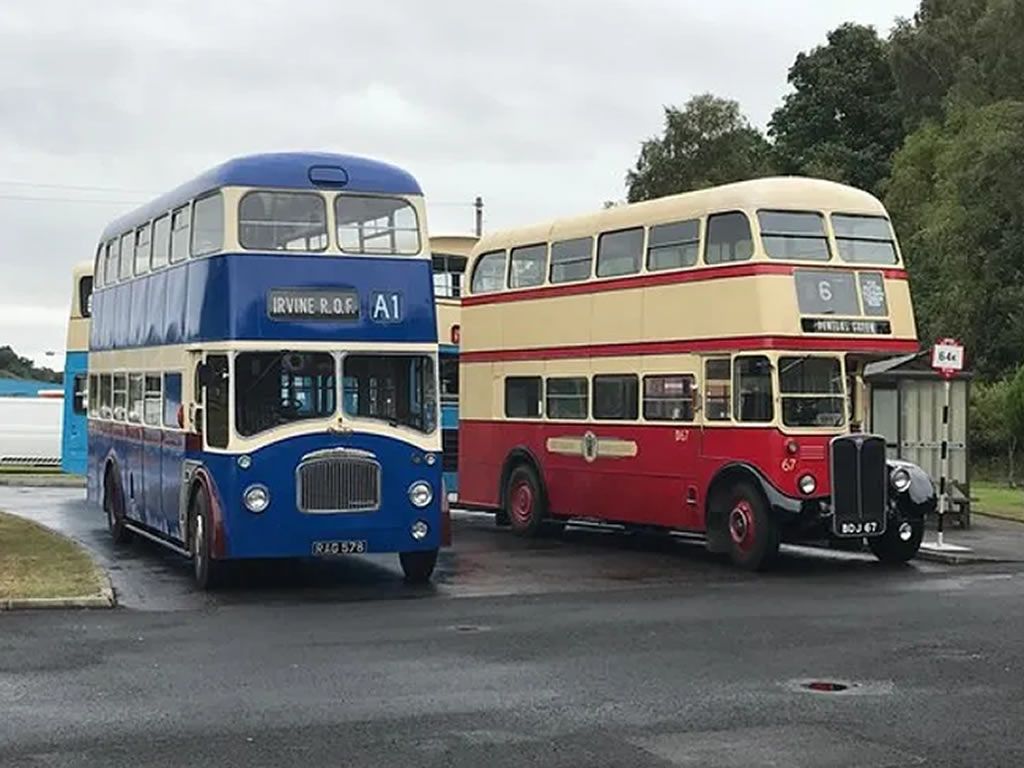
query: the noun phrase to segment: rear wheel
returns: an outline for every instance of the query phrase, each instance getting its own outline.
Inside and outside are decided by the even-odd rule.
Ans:
[[[221,580],[224,564],[212,558],[213,531],[210,499],[205,488],[200,485],[193,497],[191,512],[192,528],[191,544],[194,578],[198,587],[203,590],[211,590],[216,588]]]
[[[747,570],[763,570],[771,566],[777,557],[780,543],[780,538],[777,524],[770,512],[762,494],[748,482],[740,482],[720,494],[717,500],[718,507],[716,517],[718,524],[724,526],[730,557],[735,564]]]
[[[526,537],[536,537],[541,531],[545,515],[545,505],[537,474],[530,465],[520,464],[513,469],[506,484],[504,510],[508,516],[510,526],[516,534]]]
[[[115,543],[120,544],[127,543],[131,537],[131,533],[125,525],[124,500],[123,496],[112,472],[107,472],[104,483],[104,509],[107,520],[108,528]]]
[[[907,562],[917,554],[923,538],[924,530],[924,525],[923,521],[904,521],[898,524],[890,523],[886,531],[882,536],[869,538],[868,543],[869,547],[878,560],[887,564],[902,564]]]
[[[438,549],[433,550],[405,552],[399,554],[400,563],[404,573],[405,581],[410,584],[423,584],[428,583],[435,568],[438,555]]]

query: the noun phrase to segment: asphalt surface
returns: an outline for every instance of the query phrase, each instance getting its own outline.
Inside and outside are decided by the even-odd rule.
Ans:
[[[689,542],[575,529],[558,538],[522,542],[477,515],[456,518],[456,548],[444,554],[434,587],[406,588],[393,558],[354,559],[329,566],[274,567],[266,564],[240,570],[227,590],[209,597],[192,589],[186,563],[143,542],[115,549],[106,538],[100,514],[86,508],[77,489],[0,489],[0,507],[41,520],[82,540],[112,572],[122,609],[0,614],[0,766],[179,766],[183,765],[534,766],[1021,766],[1024,750],[1018,731],[1024,718],[1024,567],[1008,564],[951,567],[928,563],[888,570],[865,556],[789,550],[778,572],[757,576],[741,573]],[[835,694],[806,690],[809,681],[835,681],[851,687]]]

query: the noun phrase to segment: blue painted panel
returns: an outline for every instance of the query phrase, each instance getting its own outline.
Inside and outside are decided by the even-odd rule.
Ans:
[[[169,345],[180,344],[185,340],[184,328],[188,294],[187,271],[185,265],[180,265],[173,268],[165,274],[165,280],[166,290],[164,306],[165,315],[163,336],[161,343]]]
[[[413,462],[413,457],[422,455],[420,451],[400,441],[375,435],[359,434],[343,437],[320,434],[302,436],[277,443],[252,453],[252,466],[247,470],[238,469],[235,456],[206,454],[203,459],[215,480],[224,513],[228,555],[232,558],[309,556],[314,540],[365,539],[371,552],[390,552],[432,549],[440,545],[441,475],[440,461],[433,466]],[[295,469],[304,454],[315,450],[342,445],[372,451],[383,466],[382,509],[372,513],[324,515],[298,513],[295,504]],[[241,497],[248,484],[263,483],[271,493],[271,507],[261,515],[250,514],[241,503]],[[435,498],[426,509],[415,509],[408,500],[407,489],[414,481],[422,479],[432,483]],[[426,520],[432,531],[422,543],[412,540],[408,528],[418,519]]]
[[[131,346],[129,342],[131,331],[131,282],[116,286],[113,292],[114,315],[115,319],[110,335],[113,348],[127,348]]]
[[[166,520],[163,511],[162,486],[162,436],[160,430],[148,428],[144,430],[144,439],[141,449],[142,465],[141,469],[143,488],[139,495],[143,509],[143,516],[147,524],[162,533],[167,534]]]
[[[143,342],[143,346],[156,346],[162,344],[164,333],[164,310],[166,302],[166,294],[167,274],[164,270],[153,275],[144,282],[146,289],[146,313],[144,314],[145,322]]]
[[[87,374],[87,352],[67,352],[65,360],[61,462],[62,471],[73,474],[85,474],[87,467],[87,418],[85,414],[74,414],[74,383],[76,376]]]
[[[162,441],[160,488],[162,500],[162,512],[164,519],[164,529],[173,540],[184,543],[184,533],[181,529],[179,518],[180,499],[183,464],[186,456],[184,433],[168,431],[164,431]]]
[[[138,280],[127,284],[131,303],[131,311],[126,347],[137,347],[144,346],[146,342],[146,328],[150,312],[147,303],[147,287],[150,282],[149,278],[142,280]]]

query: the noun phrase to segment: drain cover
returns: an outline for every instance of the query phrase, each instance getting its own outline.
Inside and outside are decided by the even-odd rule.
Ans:
[[[826,693],[836,693],[848,690],[851,686],[851,684],[834,681],[827,681],[816,680],[803,683],[802,687],[813,692]]]

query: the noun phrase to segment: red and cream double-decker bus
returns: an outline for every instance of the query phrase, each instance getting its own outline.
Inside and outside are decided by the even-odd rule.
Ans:
[[[884,562],[913,558],[922,539],[924,514],[935,505],[934,486],[920,468],[887,459],[884,439],[861,433],[866,401],[861,373],[866,362],[918,349],[907,276],[888,216],[879,201],[865,192],[819,179],[781,178],[748,181],[484,236],[471,254],[469,289],[463,299],[459,452],[460,504],[494,511],[518,533],[535,534],[546,524],[581,518],[705,533],[710,549],[729,553],[738,565],[758,569],[772,562],[781,542],[864,538]]]

